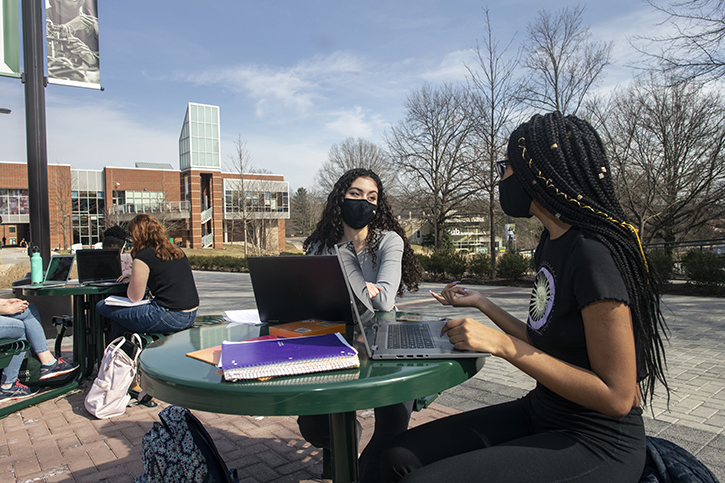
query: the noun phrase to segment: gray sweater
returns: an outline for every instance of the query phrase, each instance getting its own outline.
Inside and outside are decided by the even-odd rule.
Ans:
[[[401,281],[402,273],[402,259],[404,244],[403,240],[397,233],[389,231],[383,231],[379,246],[376,252],[376,259],[374,265],[372,255],[367,252],[366,247],[356,254],[360,265],[355,268],[360,271],[364,280],[380,288],[380,293],[375,297],[370,299],[366,289],[363,289],[363,293],[355,294],[360,297],[367,297],[372,303],[375,310],[384,311],[394,310],[396,294]],[[318,245],[309,247],[308,254],[316,254]],[[334,248],[330,249],[323,249],[323,254],[335,254]]]

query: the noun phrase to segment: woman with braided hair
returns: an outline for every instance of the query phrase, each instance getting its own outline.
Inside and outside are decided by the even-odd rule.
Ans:
[[[500,202],[505,213],[514,217],[536,216],[545,226],[535,256],[537,271],[526,324],[505,312],[479,293],[465,289],[455,281],[433,296],[444,305],[477,308],[502,330],[493,329],[469,318],[448,321],[443,330],[458,349],[483,351],[504,359],[537,380],[536,388],[521,399],[451,416],[399,434],[384,451],[381,462],[382,481],[427,482],[448,481],[526,483],[564,482],[638,482],[645,464],[645,435],[641,408],[652,396],[657,379],[666,388],[662,334],[667,330],[659,308],[659,294],[635,228],[628,223],[616,198],[602,141],[591,125],[581,119],[556,112],[535,116],[517,128],[509,139],[507,160],[498,162]]]
[[[356,168],[348,171],[339,178],[328,197],[322,216],[313,233],[305,240],[303,247],[308,255],[324,255],[335,254],[335,244],[343,242],[353,242],[357,256],[359,277],[366,282],[365,293],[356,293],[357,297],[367,297],[375,310],[390,311],[395,309],[395,296],[403,294],[404,290],[416,291],[422,279],[422,269],[408,242],[404,231],[394,216],[386,196],[383,185],[377,174],[368,169]],[[413,400],[380,408],[375,408],[375,431],[360,457],[360,482],[379,482],[379,454],[394,435],[406,430],[411,416]],[[330,448],[329,415],[312,415],[298,417],[298,423],[302,436],[316,447]],[[358,422],[358,437],[361,430]]]

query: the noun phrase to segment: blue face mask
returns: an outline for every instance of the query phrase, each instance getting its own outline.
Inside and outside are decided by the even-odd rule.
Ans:
[[[371,203],[364,199],[349,199],[345,198],[341,206],[341,212],[344,222],[353,229],[360,229],[368,225],[374,218],[376,213],[377,205]]]
[[[533,200],[524,189],[521,184],[513,174],[507,178],[499,181],[499,200],[504,213],[510,216],[515,217],[529,218],[532,216],[530,213],[531,204]]]

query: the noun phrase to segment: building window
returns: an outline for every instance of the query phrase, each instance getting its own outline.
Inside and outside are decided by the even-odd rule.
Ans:
[[[0,189],[0,215],[12,215],[29,214],[29,198],[27,189],[20,190],[12,189]]]
[[[105,229],[105,196],[103,191],[71,191],[72,205],[72,219],[73,243],[79,243],[87,246],[92,245],[101,241],[102,234]]]
[[[16,229],[14,226],[10,226],[12,227],[9,227],[9,233],[15,233]]]

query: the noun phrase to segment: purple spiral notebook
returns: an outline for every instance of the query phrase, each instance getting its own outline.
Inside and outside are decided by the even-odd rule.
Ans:
[[[340,333],[325,335],[252,341],[222,342],[220,365],[223,371],[225,380],[232,381],[246,379],[265,379],[278,376],[285,376],[359,367],[359,360],[357,351],[345,341]]]

